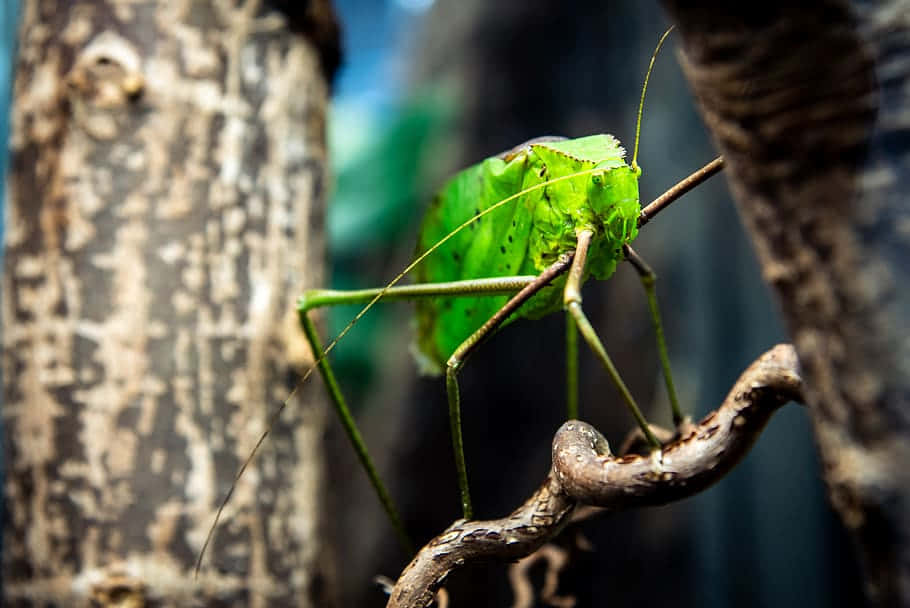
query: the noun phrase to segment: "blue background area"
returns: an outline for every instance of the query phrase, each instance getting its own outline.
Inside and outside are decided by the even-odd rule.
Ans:
[[[14,0],[1,0],[0,5],[0,141],[7,142],[9,135],[9,106],[12,78],[12,60],[15,43],[15,35],[18,16],[18,9],[19,3]],[[5,178],[8,161],[8,146],[3,144],[0,148],[0,167],[5,168],[0,175],[0,207],[5,198]],[[2,235],[3,229],[4,216],[0,213],[0,235]]]

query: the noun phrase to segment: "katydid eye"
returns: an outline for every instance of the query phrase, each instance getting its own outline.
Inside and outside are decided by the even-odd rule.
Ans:
[[[593,183],[597,185],[601,185],[603,182],[602,176],[598,175],[594,175],[592,179],[593,179]]]

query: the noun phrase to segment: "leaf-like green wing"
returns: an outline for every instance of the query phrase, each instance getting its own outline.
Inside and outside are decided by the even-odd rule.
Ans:
[[[536,141],[502,156],[490,158],[456,175],[436,197],[423,222],[419,235],[417,254],[423,253],[472,217],[514,194],[549,179],[566,178],[530,192],[484,216],[454,236],[428,257],[417,270],[416,281],[434,282],[506,276],[537,274],[563,253],[574,247],[576,230],[589,226],[604,234],[590,202],[592,176],[588,174],[570,177],[575,173],[598,167],[605,169],[610,189],[632,192],[625,184],[631,177],[634,183],[634,205],[637,205],[637,177],[623,162],[624,150],[611,135],[596,135],[572,140]],[[418,360],[423,372],[440,372],[451,353],[506,302],[507,296],[422,299],[417,302]],[[560,308],[562,279],[538,293],[507,321],[520,317],[537,318]],[[587,271],[602,279],[610,275],[615,267],[617,244],[595,238]]]
[[[522,266],[531,222],[530,215],[518,199],[479,219],[453,237],[432,254],[418,268],[415,279],[420,282],[433,282],[516,275]],[[417,254],[424,252],[463,223],[492,205],[520,191],[527,167],[527,152],[521,152],[507,162],[496,156],[461,172],[449,181],[433,202],[425,217],[419,234]],[[439,371],[455,348],[506,302],[507,296],[422,299],[417,302],[418,349],[423,357],[420,361],[423,372]]]

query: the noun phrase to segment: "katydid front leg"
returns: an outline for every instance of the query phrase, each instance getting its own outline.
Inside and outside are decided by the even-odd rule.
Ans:
[[[566,311],[565,341],[566,347],[566,400],[567,420],[579,419],[579,389],[578,376],[579,372],[578,355],[578,330],[571,312]]]
[[[642,430],[649,444],[655,449],[660,448],[660,443],[651,430],[647,422],[596,333],[586,316],[581,306],[582,299],[580,289],[583,279],[584,268],[593,235],[592,230],[581,230],[577,237],[577,246],[574,259],[567,278],[564,290],[564,305],[575,321],[579,331],[603,365],[622,396],[623,400]]]

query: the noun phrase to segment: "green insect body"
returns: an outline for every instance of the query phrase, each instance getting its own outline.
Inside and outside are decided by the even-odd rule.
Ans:
[[[581,335],[604,367],[652,449],[660,446],[582,309],[579,287],[586,278],[608,279],[625,256],[639,274],[645,290],[675,424],[683,421],[673,385],[654,287],[655,275],[628,245],[637,235],[641,213],[638,187],[637,144],[645,90],[656,56],[670,29],[661,38],[651,59],[639,104],[635,151],[631,164],[626,164],[620,142],[611,135],[597,135],[569,140],[537,139],[457,173],[444,187],[427,212],[418,237],[417,258],[384,287],[349,291],[313,289],[303,294],[298,303],[299,319],[316,361],[299,382],[318,369],[345,430],[404,548],[412,547],[398,512],[374,465],[326,356],[378,300],[417,300],[417,355],[424,372],[445,370],[453,448],[464,518],[473,518],[462,439],[457,374],[469,352],[490,332],[519,318],[537,318],[567,307],[567,411],[577,417],[577,373],[576,335]],[[320,307],[363,303],[367,304],[325,348],[309,313]],[[722,168],[722,159],[717,159],[671,189],[652,214]],[[219,507],[197,561],[197,572],[233,486]],[[398,280],[414,269],[415,284],[397,286]],[[235,483],[268,433],[267,429],[239,471]],[[269,429],[287,404],[290,396],[273,415]]]
[[[624,150],[612,135],[596,135],[577,139],[529,143],[506,155],[489,158],[457,174],[445,185],[427,213],[418,236],[417,254],[421,254],[459,226],[499,201],[543,182],[583,172],[534,190],[474,221],[435,251],[417,269],[416,282],[425,283],[491,277],[538,274],[562,254],[575,248],[577,232],[589,228],[594,234],[585,276],[608,279],[623,256],[622,247],[637,237],[637,220],[640,212],[638,182],[640,171],[624,163]],[[423,372],[440,372],[453,351],[504,304],[509,296],[422,299],[417,302],[418,338],[418,359]],[[562,308],[563,276],[548,287],[539,292],[510,317],[507,323],[519,318],[538,318]]]

